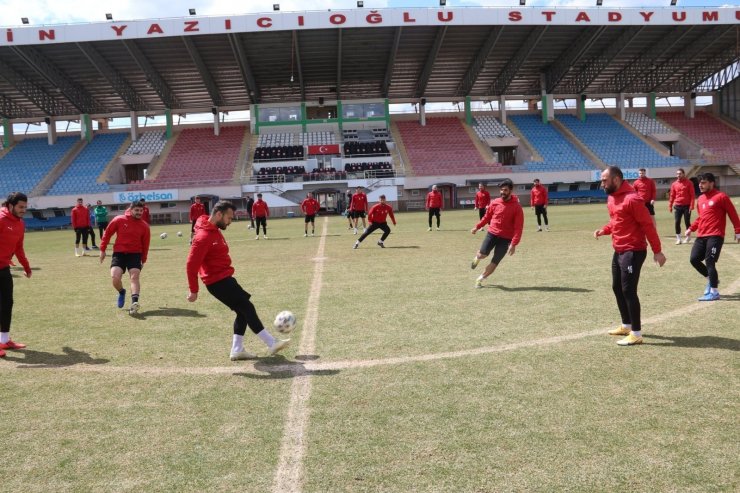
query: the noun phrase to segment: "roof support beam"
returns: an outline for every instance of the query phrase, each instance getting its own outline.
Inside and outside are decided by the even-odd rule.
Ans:
[[[533,29],[519,49],[488,89],[486,95],[503,95],[519,70],[537,45],[544,34],[547,30],[547,26],[538,26]]]
[[[0,95],[0,116],[10,119],[15,118],[20,118],[27,115],[28,112],[19,106],[13,101],[3,95]]]
[[[661,64],[653,70],[649,71],[642,79],[642,86],[647,88],[646,92],[654,92],[658,90],[662,84],[679,75],[690,63],[693,60],[704,58],[703,54],[711,47],[715,45],[724,35],[736,27],[723,25],[721,26],[714,26],[708,33],[700,35],[702,38],[710,40],[707,44],[702,43],[690,42],[674,56]]]
[[[188,36],[182,36],[181,38],[186,48],[198,70],[211,98],[212,102],[214,106],[220,106],[224,105],[224,101],[220,91],[212,76],[210,71],[203,60],[192,38]]]
[[[609,44],[604,50],[589,61],[576,76],[561,87],[560,92],[567,94],[579,94],[583,93],[605,68],[609,66],[614,58],[619,55],[642,30],[643,26],[630,26],[623,31],[614,42]]]
[[[116,92],[117,92],[132,111],[147,111],[150,109],[147,104],[121,75],[118,71],[114,69],[92,45],[87,43],[77,43],[78,47],[98,71],[102,76],[106,78]]]
[[[27,64],[48,81],[53,86],[59,88],[61,92],[80,113],[87,114],[100,114],[109,113],[110,111],[94,99],[80,84],[73,81],[63,72],[44,56],[36,49],[30,46],[11,46],[10,49],[23,59]]]
[[[388,58],[382,89],[383,97],[388,98],[395,62],[400,44],[400,41],[403,28],[400,26],[396,28],[394,35],[394,40]]]
[[[124,40],[123,43],[129,53],[146,76],[147,81],[158,95],[165,107],[170,109],[179,108],[182,106],[166,82],[154,68],[138,46],[134,40]]]
[[[257,85],[246,55],[246,51],[238,34],[230,33],[227,36],[233,52],[239,66],[251,103],[259,103],[261,99],[260,89]]]
[[[693,29],[693,26],[687,29],[683,26],[677,26],[648,49],[632,60],[619,72],[610,80],[602,85],[597,91],[599,93],[621,93],[631,87],[634,81],[644,74],[655,68],[656,61],[662,58],[682,39]]]
[[[0,77],[6,80],[20,92],[28,98],[32,103],[46,114],[52,116],[58,116],[73,113],[72,109],[62,104],[49,94],[42,88],[33,82],[27,79],[17,72],[4,61],[0,60]],[[22,112],[26,114],[29,112]]]
[[[480,48],[477,53],[459,84],[455,92],[455,96],[467,96],[469,95],[487,60],[495,47],[505,28],[504,26],[494,26],[490,31],[486,40]]]
[[[301,101],[305,101],[305,86],[303,78],[301,61],[300,54],[300,49],[298,37],[298,31],[294,30],[293,29],[292,34],[293,56],[295,57],[295,61],[298,78],[300,89]],[[290,76],[293,76],[292,72]]]
[[[342,71],[342,40],[343,30],[338,28],[337,54],[337,72],[336,95],[336,99],[339,100],[341,99],[341,93]]]
[[[422,97],[425,93],[435,62],[441,47],[447,30],[447,26],[442,26],[437,29],[437,33],[420,76],[414,93],[416,98]]]
[[[586,27],[581,33],[547,70],[545,73],[545,86],[547,94],[552,94],[558,85],[572,67],[582,59],[585,54],[607,28],[606,26],[595,26],[591,27]]]
[[[712,57],[705,60],[696,65],[679,79],[675,83],[671,84],[671,88],[679,92],[688,92],[700,87],[707,91],[712,91],[717,90],[731,80],[730,75],[733,71],[726,71],[734,64],[740,63],[740,56],[735,45],[731,44],[726,46],[723,50]]]

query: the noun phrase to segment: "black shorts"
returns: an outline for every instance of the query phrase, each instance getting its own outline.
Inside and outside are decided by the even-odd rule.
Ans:
[[[654,216],[655,214],[654,206],[652,203],[648,202],[645,203],[647,209],[648,209],[650,215]]]
[[[112,255],[111,268],[116,267],[121,268],[124,272],[127,270],[136,269],[141,270],[143,266],[141,259],[141,253],[132,253],[114,252]]]
[[[499,264],[506,254],[508,250],[511,240],[498,237],[490,232],[488,232],[482,243],[480,249],[481,253],[487,256],[493,250],[494,252],[491,263]]]
[[[352,211],[352,217],[355,218],[365,218],[366,216],[366,215],[365,211],[360,211],[354,210],[356,211]]]
[[[305,217],[305,221],[303,222],[307,223],[311,222],[313,223],[315,219],[315,214],[313,215],[306,215]]]

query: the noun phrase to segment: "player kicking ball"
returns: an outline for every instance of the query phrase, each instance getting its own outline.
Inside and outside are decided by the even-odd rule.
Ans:
[[[233,336],[230,357],[231,361],[253,359],[256,355],[245,350],[243,344],[243,339],[247,326],[262,340],[267,347],[271,356],[288,347],[290,340],[275,339],[264,327],[250,299],[251,295],[243,289],[233,277],[234,271],[229,254],[229,248],[221,231],[226,229],[232,222],[236,208],[230,201],[220,201],[213,207],[210,217],[204,215],[196,220],[195,233],[186,264],[186,269],[189,287],[188,302],[197,301],[199,288],[198,275],[212,295],[236,313],[236,317],[233,324]]]
[[[384,242],[390,234],[391,230],[387,223],[386,217],[389,215],[395,227],[396,221],[394,216],[392,207],[386,203],[386,195],[380,195],[379,199],[379,203],[374,205],[370,210],[368,214],[368,218],[370,225],[355,243],[352,249],[357,249],[362,241],[373,232],[378,229],[382,230],[383,234],[377,244],[382,248],[385,248]]]

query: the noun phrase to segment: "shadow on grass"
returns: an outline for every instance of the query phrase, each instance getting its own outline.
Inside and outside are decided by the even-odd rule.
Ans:
[[[421,248],[420,246],[416,245],[410,245],[408,246],[385,246],[386,249],[417,249]]]
[[[731,294],[729,295],[721,294],[720,300],[725,301],[740,301],[740,294]]]
[[[532,291],[555,292],[566,292],[579,293],[594,292],[590,289],[553,286],[541,286],[519,287],[510,287],[499,285],[484,285],[483,288],[494,288],[509,292]]]
[[[205,318],[205,315],[200,313],[196,310],[177,308],[160,307],[159,309],[140,312],[131,316],[138,319],[144,320],[148,317],[154,317],[158,316],[163,317],[180,317],[201,318]]]
[[[293,378],[299,376],[329,376],[338,374],[340,370],[308,370],[302,362],[288,360],[284,357],[279,355],[261,359],[255,363],[254,368],[259,371],[265,373],[265,375],[257,375],[246,373],[235,373],[234,375],[258,380],[267,379],[282,379]]]
[[[728,338],[713,336],[679,337],[672,337],[646,334],[642,336],[645,339],[655,339],[666,342],[647,343],[667,347],[703,348],[718,349],[725,349],[733,351],[740,351],[740,340]]]
[[[12,361],[26,366],[23,368],[47,368],[72,366],[80,364],[97,365],[109,363],[109,359],[93,358],[87,353],[73,349],[69,347],[62,347],[63,354],[57,354],[39,351],[25,349],[20,351],[9,351],[4,359],[8,361]]]

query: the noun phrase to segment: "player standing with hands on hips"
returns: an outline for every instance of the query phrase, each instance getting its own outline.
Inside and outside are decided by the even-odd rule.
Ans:
[[[735,241],[740,242],[740,219],[736,210],[729,197],[715,187],[715,176],[708,172],[699,175],[699,185],[702,192],[698,199],[698,217],[685,233],[687,243],[693,230],[698,232],[690,256],[691,265],[708,281],[702,297],[697,301],[715,301],[720,299],[718,288],[719,279],[716,267],[724,241],[726,225],[726,216],[729,217],[734,227]]]
[[[641,332],[641,307],[637,292],[641,268],[647,256],[648,241],[654,253],[653,259],[661,268],[667,260],[661,250],[661,243],[656,229],[643,200],[623,177],[622,169],[610,165],[601,175],[601,184],[608,195],[607,204],[610,220],[608,224],[593,233],[596,239],[604,235],[611,235],[614,252],[612,259],[612,288],[615,295],[622,322],[621,326],[608,332],[612,335],[627,336],[616,343],[621,346],[629,346],[643,343]]]
[[[230,357],[232,361],[257,358],[254,354],[247,352],[242,344],[247,325],[265,344],[272,356],[289,345],[290,340],[275,339],[263,326],[250,299],[251,295],[242,288],[233,276],[234,270],[229,254],[229,248],[221,231],[226,229],[233,220],[236,207],[229,201],[220,201],[214,205],[210,216],[202,216],[196,221],[195,234],[186,263],[186,270],[189,287],[188,302],[196,302],[199,293],[198,274],[208,291],[217,299],[237,314],[233,324],[233,336]]]

